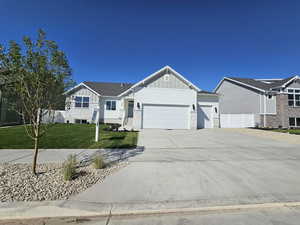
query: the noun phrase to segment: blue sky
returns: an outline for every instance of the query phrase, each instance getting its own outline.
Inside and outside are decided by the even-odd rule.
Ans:
[[[35,36],[38,28],[44,29],[49,39],[55,40],[66,53],[74,73],[74,78],[77,82],[90,81],[136,82],[164,66],[169,65],[201,88],[207,90],[212,90],[223,76],[234,76],[264,78],[280,78],[300,73],[300,1],[255,1],[238,1],[226,0],[222,1],[162,0],[141,1],[59,0],[44,1],[38,0],[0,0],[1,11],[0,18],[0,43],[4,44],[11,40],[20,41],[23,35]]]

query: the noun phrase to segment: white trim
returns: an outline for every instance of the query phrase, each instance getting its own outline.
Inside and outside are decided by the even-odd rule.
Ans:
[[[284,84],[282,86],[285,88],[287,84],[288,84],[296,79],[299,79],[300,77],[297,75],[295,76],[288,81]]]
[[[224,79],[221,79],[213,91],[216,92],[221,85],[223,81],[224,81],[226,77],[222,78]]]
[[[282,85],[280,86],[273,87],[270,89],[281,88],[286,88],[286,87],[288,84],[296,79],[300,79],[300,77],[297,75],[293,77],[288,81]]]
[[[265,90],[255,87],[251,85],[246,84],[242,82],[234,80],[235,79],[231,79],[227,77],[224,77],[218,84],[216,88],[214,90],[215,93],[219,87],[224,80],[228,80],[236,83],[242,85],[258,90],[264,93],[266,92]]]
[[[201,91],[201,89],[200,89],[192,83],[186,79],[180,74],[169,66],[166,66],[164,67],[150,75],[145,78],[128,89],[122,93],[117,96],[120,97],[125,94],[126,94],[132,90],[136,87],[140,85],[145,83],[148,80],[158,75],[163,71],[167,69],[168,70],[172,71],[174,75],[175,75],[185,82],[186,83],[191,87],[195,89],[197,91]]]
[[[108,111],[116,111],[117,109],[117,101],[115,100],[105,100],[105,110]],[[112,106],[112,102],[115,102],[115,109],[107,109],[107,102],[111,102],[111,108]]]
[[[288,95],[292,95],[294,96],[293,103],[294,101],[294,105],[292,106],[289,105],[289,101],[290,101],[288,98],[288,107],[299,108],[300,106],[298,106],[297,107],[296,102],[299,102],[299,100],[296,100],[296,95],[300,95],[300,93],[297,93],[294,91],[299,90],[300,90],[300,88],[288,88],[290,87],[286,88],[286,92]],[[288,92],[288,90],[293,90],[293,92]]]
[[[267,80],[265,81],[272,80],[284,80],[281,78],[277,78],[271,79],[273,78],[269,78],[267,79],[253,79],[256,80]]]
[[[63,93],[63,95],[65,95],[72,91],[73,90],[81,86],[83,86],[90,90],[91,91],[98,96],[102,96],[97,92],[95,91],[91,88],[82,82],[72,88]]]
[[[89,109],[90,107],[90,100],[91,96],[83,95],[74,95],[74,108],[75,108],[79,109],[77,108],[84,109]],[[82,106],[78,107],[76,105],[77,101],[76,103],[76,97],[78,97],[82,98],[81,103],[80,101],[81,105]],[[88,98],[89,99],[88,104],[88,107],[83,107],[83,104],[88,102],[85,102],[83,100],[84,98]]]

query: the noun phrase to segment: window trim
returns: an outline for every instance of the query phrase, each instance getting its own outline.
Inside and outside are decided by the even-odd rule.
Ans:
[[[74,121],[75,124],[88,124],[89,123],[87,119],[81,119],[75,118]],[[85,121],[85,122],[84,123],[84,121]]]
[[[291,107],[300,107],[300,97],[299,98],[299,100],[296,100],[296,96],[299,96],[300,96],[300,93],[300,92],[298,93],[296,93],[296,89],[298,91],[300,91],[300,89],[300,88],[287,88],[286,94],[287,92],[288,96],[288,106]],[[292,95],[293,97],[293,99],[289,99],[289,95]],[[293,102],[293,105],[290,105],[290,102]],[[289,91],[291,90],[292,92]],[[298,103],[299,105],[296,104]]]
[[[297,119],[300,120],[300,118],[300,117],[289,117],[289,127],[300,127],[300,122],[299,120],[299,124],[297,123]],[[294,124],[296,125],[290,125],[290,120],[293,119],[294,120]]]
[[[105,103],[105,110],[110,111],[116,111],[117,109],[117,101],[115,100],[106,100]],[[109,109],[107,103],[110,102],[110,107]],[[112,103],[114,102],[115,106],[114,109],[112,106],[114,105]]]
[[[74,96],[74,102],[75,102],[74,104],[75,108],[83,108],[88,109],[90,105],[90,96],[89,96],[78,95]],[[76,101],[77,96],[78,97],[82,99],[81,100],[80,102],[78,101]],[[85,99],[83,98],[88,98],[88,101],[87,102],[83,100]],[[80,106],[76,106],[76,103],[80,103]],[[84,105],[84,104],[88,104],[86,108]]]

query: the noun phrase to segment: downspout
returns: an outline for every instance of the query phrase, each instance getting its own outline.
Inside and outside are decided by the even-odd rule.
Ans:
[[[267,106],[266,102],[267,96],[265,93],[264,98],[264,127],[266,127],[266,104]]]

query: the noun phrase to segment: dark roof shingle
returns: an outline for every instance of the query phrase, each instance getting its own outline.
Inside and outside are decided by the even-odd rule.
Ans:
[[[282,86],[284,84],[294,77],[295,76],[284,79],[278,80],[271,82],[267,83],[262,80],[258,80],[249,78],[243,78],[233,77],[229,77],[227,78],[235,81],[240,82],[244,84],[249,85],[256,88],[261,89],[265,91],[268,91],[272,89],[273,88]]]
[[[215,92],[211,92],[203,90],[197,92],[200,94],[212,94],[213,95],[218,93]]]
[[[120,83],[102,82],[89,82],[85,81],[83,83],[95,91],[99,94],[103,96],[117,96],[127,90],[135,84],[129,83]]]

